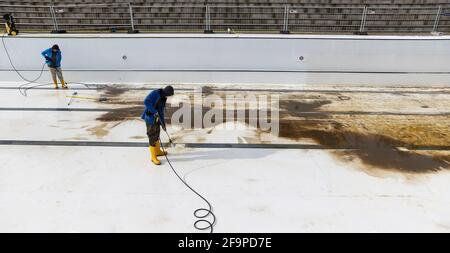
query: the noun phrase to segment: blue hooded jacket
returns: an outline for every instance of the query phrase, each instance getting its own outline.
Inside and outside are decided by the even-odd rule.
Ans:
[[[54,66],[52,66],[52,62],[47,60],[46,59],[46,64],[50,67],[61,67],[61,61],[62,59],[61,50],[58,50],[57,54],[56,52],[56,61]],[[53,51],[52,53],[52,48],[49,48],[45,50],[40,54],[44,57],[47,57],[51,59],[52,57]]]
[[[161,119],[160,120],[162,125],[165,125],[164,114],[167,97],[163,96],[163,92],[162,89],[156,89],[158,90],[154,90],[147,95],[144,101],[145,109],[141,117],[147,123],[152,125],[156,122],[154,122],[155,118],[154,116],[157,111]]]

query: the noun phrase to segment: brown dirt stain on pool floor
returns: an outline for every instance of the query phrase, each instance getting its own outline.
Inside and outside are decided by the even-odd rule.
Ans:
[[[314,92],[306,94],[280,94],[280,130],[279,137],[302,141],[308,140],[324,146],[338,159],[343,162],[362,165],[364,169],[371,169],[375,168],[388,171],[419,174],[434,172],[450,168],[450,117],[446,115],[359,115],[350,113],[346,115],[327,113],[334,110],[344,111],[350,108],[365,108],[364,103],[367,103],[368,96],[359,98],[357,94],[348,94],[344,92],[334,94]],[[146,94],[142,93],[132,98],[123,98],[124,91],[111,90],[109,94],[115,94],[108,99],[107,103],[118,106],[128,106],[115,109],[98,117],[97,120],[101,122],[121,121],[139,118],[144,108],[142,100]],[[378,102],[368,109],[372,111],[386,111],[402,107],[396,104],[405,103],[401,106],[408,107],[410,103],[412,108],[420,107],[415,100],[403,101],[399,95],[388,97],[387,107],[382,108],[383,104]],[[170,125],[170,117],[179,107],[168,107],[166,113],[166,120]],[[216,92],[212,89],[205,87],[206,93],[218,95],[224,97],[225,93]],[[435,147],[443,152],[433,152]],[[203,107],[202,112],[210,109]],[[306,112],[317,112],[310,115]],[[321,110],[326,106],[326,111]],[[249,110],[245,109],[248,116]],[[192,98],[192,93],[188,96]]]
[[[316,118],[312,119],[304,116],[295,117],[298,113],[310,111],[319,112],[322,105],[328,105],[330,101],[322,101],[318,100],[305,107],[301,101],[299,106],[296,102],[280,102],[280,107],[289,117],[280,120],[280,137],[284,137],[297,140],[308,139],[328,148],[338,150],[332,152],[338,159],[348,162],[353,162],[356,158],[366,168],[370,169],[375,168],[393,171],[412,173],[426,173],[449,169],[450,152],[435,153],[431,152],[418,152],[417,149],[442,149],[450,151],[450,117],[446,116],[406,115],[327,115],[321,119]]]
[[[344,161],[350,161],[357,157],[363,164],[373,167],[401,172],[418,173],[424,173],[437,171],[449,168],[450,155],[430,155],[408,150],[408,148],[411,144],[385,135],[351,131],[347,130],[340,123],[334,122],[317,122],[311,121],[305,122],[301,122],[293,120],[280,121],[280,136],[298,140],[303,139],[310,139],[328,148],[339,150],[338,152],[333,152],[339,158]]]
[[[113,86],[107,86],[101,91],[103,91],[103,95],[107,97],[117,97],[125,93],[125,92],[129,91],[129,89],[125,87]]]
[[[105,136],[109,133],[109,130],[107,128],[107,123],[103,123],[98,125],[87,129],[87,130],[89,133],[98,137],[101,138]]]
[[[143,106],[133,106],[131,107],[127,107],[114,109],[108,112],[107,112],[96,118],[99,121],[103,122],[122,121],[127,120],[136,119],[140,117],[143,111]]]
[[[280,107],[281,109],[286,111],[290,114],[295,116],[295,114],[305,112],[310,112],[315,111],[324,105],[330,104],[333,102],[329,100],[314,100],[307,102],[299,100],[283,100],[281,101],[280,102]]]

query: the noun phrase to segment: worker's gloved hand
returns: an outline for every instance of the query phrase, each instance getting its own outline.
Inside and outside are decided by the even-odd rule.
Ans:
[[[45,56],[46,61],[52,61],[52,59],[51,58],[46,56],[46,58]]]

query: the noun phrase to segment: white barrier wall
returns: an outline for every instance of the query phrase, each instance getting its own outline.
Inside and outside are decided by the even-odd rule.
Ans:
[[[22,35],[15,37],[4,37],[4,42],[17,69],[29,79],[35,78],[39,73],[44,61],[39,52],[57,43],[63,51],[63,70],[68,81],[111,83],[150,83],[154,82],[187,83],[244,83],[248,84],[269,83],[284,84],[369,85],[410,85],[445,86],[450,85],[450,36],[349,36],[315,35],[219,35],[154,34],[59,35],[43,34],[39,35]],[[21,82],[19,76],[14,72],[3,48],[0,48],[0,82]],[[45,72],[40,82],[50,82],[49,73]]]

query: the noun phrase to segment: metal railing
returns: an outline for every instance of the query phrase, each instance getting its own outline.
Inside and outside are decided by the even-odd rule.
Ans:
[[[356,32],[365,30],[362,19],[365,7],[366,6],[358,7],[329,7],[317,9],[316,7],[290,6],[292,7],[287,7],[288,17],[288,23],[286,30],[294,32]]]
[[[98,31],[102,30],[114,32],[122,30],[135,33],[139,31],[146,32],[158,31],[195,32],[256,32],[269,33],[273,32],[288,33],[320,32],[343,33],[423,33],[450,32],[450,4],[437,6],[385,7],[366,5],[339,6],[303,5],[246,6],[242,5],[142,5],[127,3],[122,4],[24,5],[0,5],[0,13],[12,13],[15,17],[19,30],[36,31],[44,31],[50,29],[54,32]]]
[[[441,5],[436,7],[404,8],[399,7],[392,9],[384,7],[370,7],[366,8],[363,30],[379,32],[381,31],[386,32],[419,32],[423,31],[438,32],[440,17],[442,13],[442,9]]]

